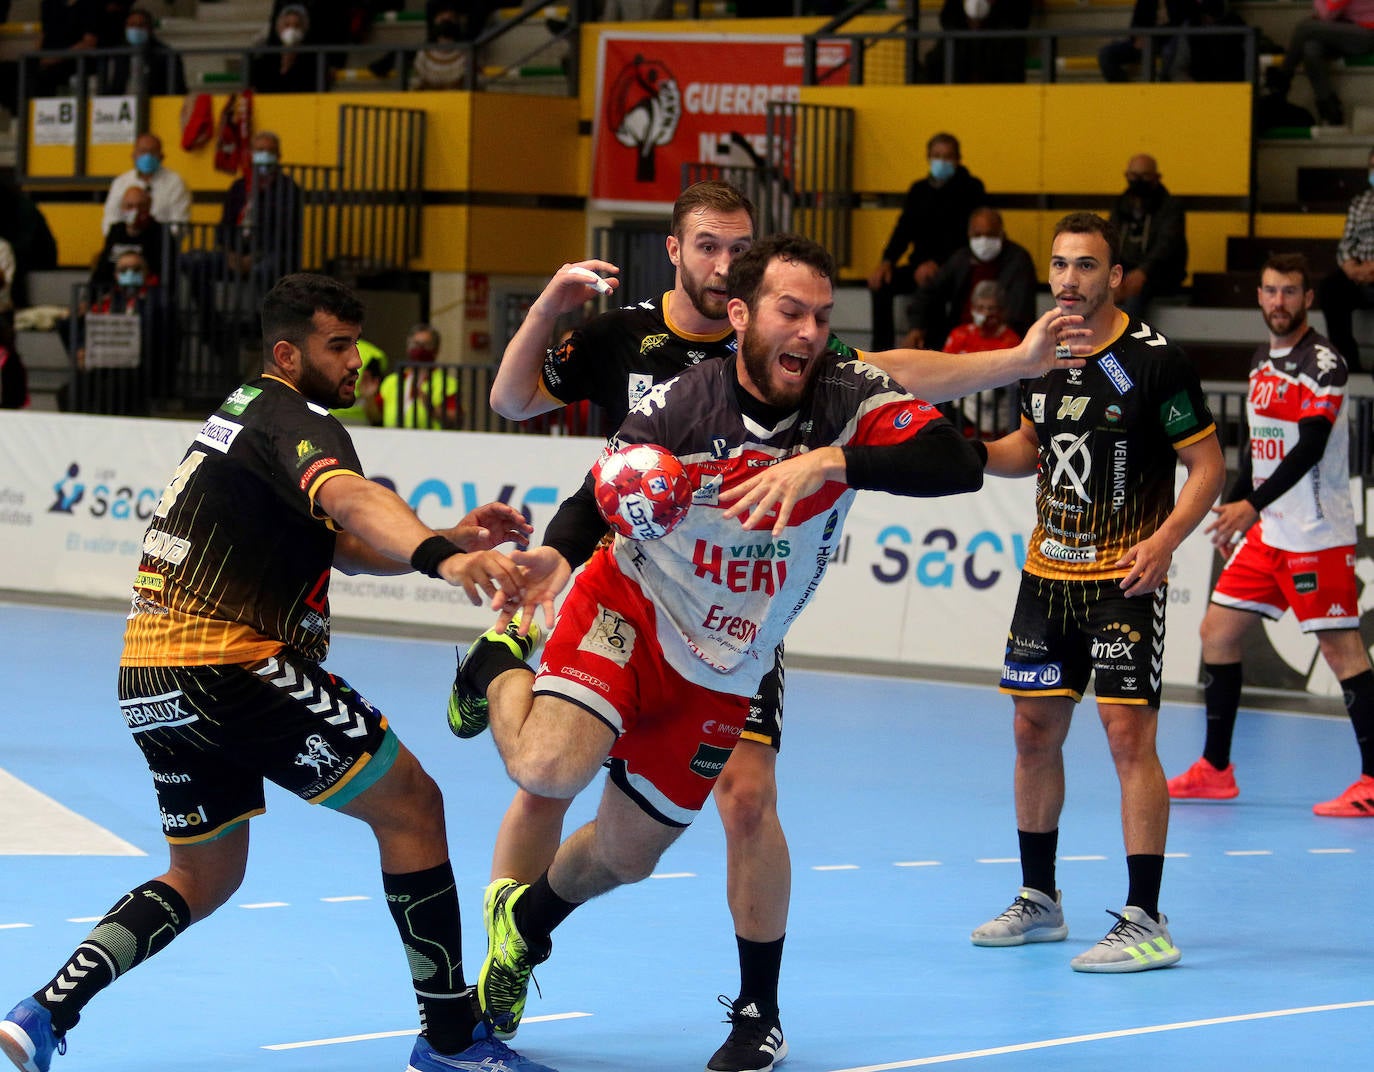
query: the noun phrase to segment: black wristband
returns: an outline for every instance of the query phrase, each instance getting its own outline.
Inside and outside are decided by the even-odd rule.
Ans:
[[[445,560],[453,555],[463,553],[459,547],[446,537],[436,534],[422,541],[411,555],[410,564],[416,571],[434,578],[439,578],[438,566]]]

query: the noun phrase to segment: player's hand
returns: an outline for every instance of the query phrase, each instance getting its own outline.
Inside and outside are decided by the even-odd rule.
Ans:
[[[619,272],[619,268],[610,262],[596,259],[589,259],[562,265],[550,280],[535,302],[541,314],[553,317],[578,309],[589,299],[595,297],[599,291],[598,282],[602,283],[606,289],[599,292],[612,293],[620,284],[619,279],[612,277]],[[603,278],[602,273],[610,273],[612,278]]]
[[[1114,564],[1115,568],[1128,567],[1128,573],[1118,582],[1124,594],[1129,597],[1146,596],[1157,590],[1167,579],[1172,560],[1172,550],[1166,542],[1152,537],[1141,542],[1128,549]]]
[[[1225,555],[1229,555],[1233,545],[1259,519],[1259,513],[1246,499],[1214,506],[1211,511],[1216,516],[1204,529],[1204,533],[1208,535],[1214,547]]]
[[[1094,350],[1092,330],[1085,326],[1082,315],[1062,313],[1058,308],[1052,308],[1032,324],[1021,344],[1027,366],[1022,378],[1036,378],[1054,370],[1083,367],[1087,362],[1083,359]]]
[[[504,503],[491,502],[478,507],[469,513],[452,528],[441,532],[466,552],[489,550],[508,542],[514,542],[519,549],[526,549],[533,528],[521,512]]]
[[[518,599],[524,588],[524,581],[516,564],[504,554],[493,549],[451,556],[441,562],[438,568],[441,579],[456,587],[462,587],[474,606],[482,606],[484,593],[495,609],[497,596]]]
[[[721,492],[719,501],[728,507],[723,516],[728,519],[745,516],[742,526],[747,529],[761,529],[772,519],[772,536],[780,536],[784,531],[792,510],[798,502],[815,493],[829,480],[842,479],[844,472],[843,452],[838,447],[825,447],[786,459],[771,466],[745,481]]]
[[[892,263],[884,260],[879,263],[870,274],[867,281],[867,285],[870,290],[878,290],[891,281],[893,267]]]
[[[546,545],[531,550],[512,552],[511,559],[520,570],[522,587],[518,594],[514,589],[509,594],[504,590],[493,600],[492,607],[501,614],[495,627],[498,631],[505,629],[518,610],[521,614],[520,636],[526,635],[535,619],[535,611],[542,610],[546,625],[552,628],[555,620],[554,601],[566,586],[572,574],[572,568],[560,553]]]

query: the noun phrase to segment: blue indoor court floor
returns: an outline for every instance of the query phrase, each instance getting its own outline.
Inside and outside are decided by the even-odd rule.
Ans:
[[[781,998],[790,1072],[852,1072],[952,1066],[974,1070],[1367,1068],[1374,1031],[1374,959],[1366,917],[1374,868],[1374,820],[1318,819],[1310,806],[1341,791],[1359,772],[1346,718],[1245,710],[1234,756],[1243,795],[1232,803],[1175,805],[1162,904],[1184,958],[1175,968],[1121,976],[1074,974],[1067,961],[1104,934],[1126,893],[1116,782],[1094,710],[1084,705],[1069,740],[1069,797],[1061,829],[1059,877],[1071,933],[1068,942],[1007,949],[973,948],[968,931],[1006,906],[1020,882],[1011,794],[1010,701],[996,692],[994,666],[980,686],[791,669],[779,785],[795,874]],[[382,899],[370,833],[361,825],[269,789],[269,813],[255,821],[248,879],[228,905],[91,1003],[54,1072],[230,1072],[401,1072],[416,1024],[406,964]],[[5,708],[0,760],[0,1010],[42,985],[120,893],[163,870],[166,857],[150,780],[113,699],[123,613],[0,602]],[[700,1070],[726,1033],[715,997],[737,986],[735,950],[724,894],[724,838],[710,809],[664,858],[655,877],[580,908],[559,930],[515,1046],[562,1072]],[[326,664],[378,705],[443,787],[463,909],[468,977],[484,955],[479,909],[494,833],[512,791],[489,740],[452,739],[440,714],[453,669],[453,647],[436,641],[341,633]],[[1204,718],[1198,705],[1165,702],[1159,750],[1171,775],[1198,756]],[[595,792],[575,805],[574,817],[589,816]]]

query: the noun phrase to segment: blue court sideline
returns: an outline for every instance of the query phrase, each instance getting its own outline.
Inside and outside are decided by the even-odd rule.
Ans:
[[[781,807],[793,854],[794,894],[781,997],[791,1072],[827,1072],[953,1066],[990,1070],[1365,1067],[1374,1030],[1374,966],[1364,914],[1374,866],[1374,821],[1315,818],[1310,805],[1340,792],[1359,773],[1346,719],[1244,711],[1234,756],[1243,794],[1233,805],[1175,805],[1162,903],[1184,957],[1176,968],[1119,977],[1074,974],[1067,960],[1103,934],[1126,893],[1115,781],[1094,710],[1082,707],[1069,741],[1069,798],[1061,833],[1060,877],[1071,933],[1068,942],[1015,949],[973,948],[967,932],[1006,905],[1020,883],[1011,795],[1010,702],[993,688],[791,670],[788,678],[787,729],[780,767]],[[406,966],[381,897],[371,837],[362,826],[269,789],[269,813],[254,822],[249,878],[229,905],[91,1003],[57,1072],[146,1070],[396,1072],[404,1068],[415,1018]],[[122,614],[0,603],[7,689],[0,786],[0,999],[10,1003],[44,983],[99,915],[126,889],[162,870],[166,860],[150,784],[113,701]],[[656,878],[581,908],[559,931],[516,1046],[563,1072],[699,1070],[726,1033],[714,996],[736,986],[735,950],[724,898],[723,835],[709,811],[666,857]],[[434,641],[339,635],[328,663],[380,707],[443,787],[464,912],[469,976],[484,952],[478,912],[494,832],[511,790],[489,741],[456,742],[440,715],[452,670],[452,648]],[[1165,704],[1160,749],[1170,774],[1197,758],[1203,714],[1196,706]]]

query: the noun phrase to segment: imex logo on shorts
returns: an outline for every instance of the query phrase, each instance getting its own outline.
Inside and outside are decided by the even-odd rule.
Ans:
[[[162,808],[161,812],[162,824],[165,831],[196,828],[209,823],[208,817],[203,806],[198,806],[194,812],[188,813],[171,813]]]

